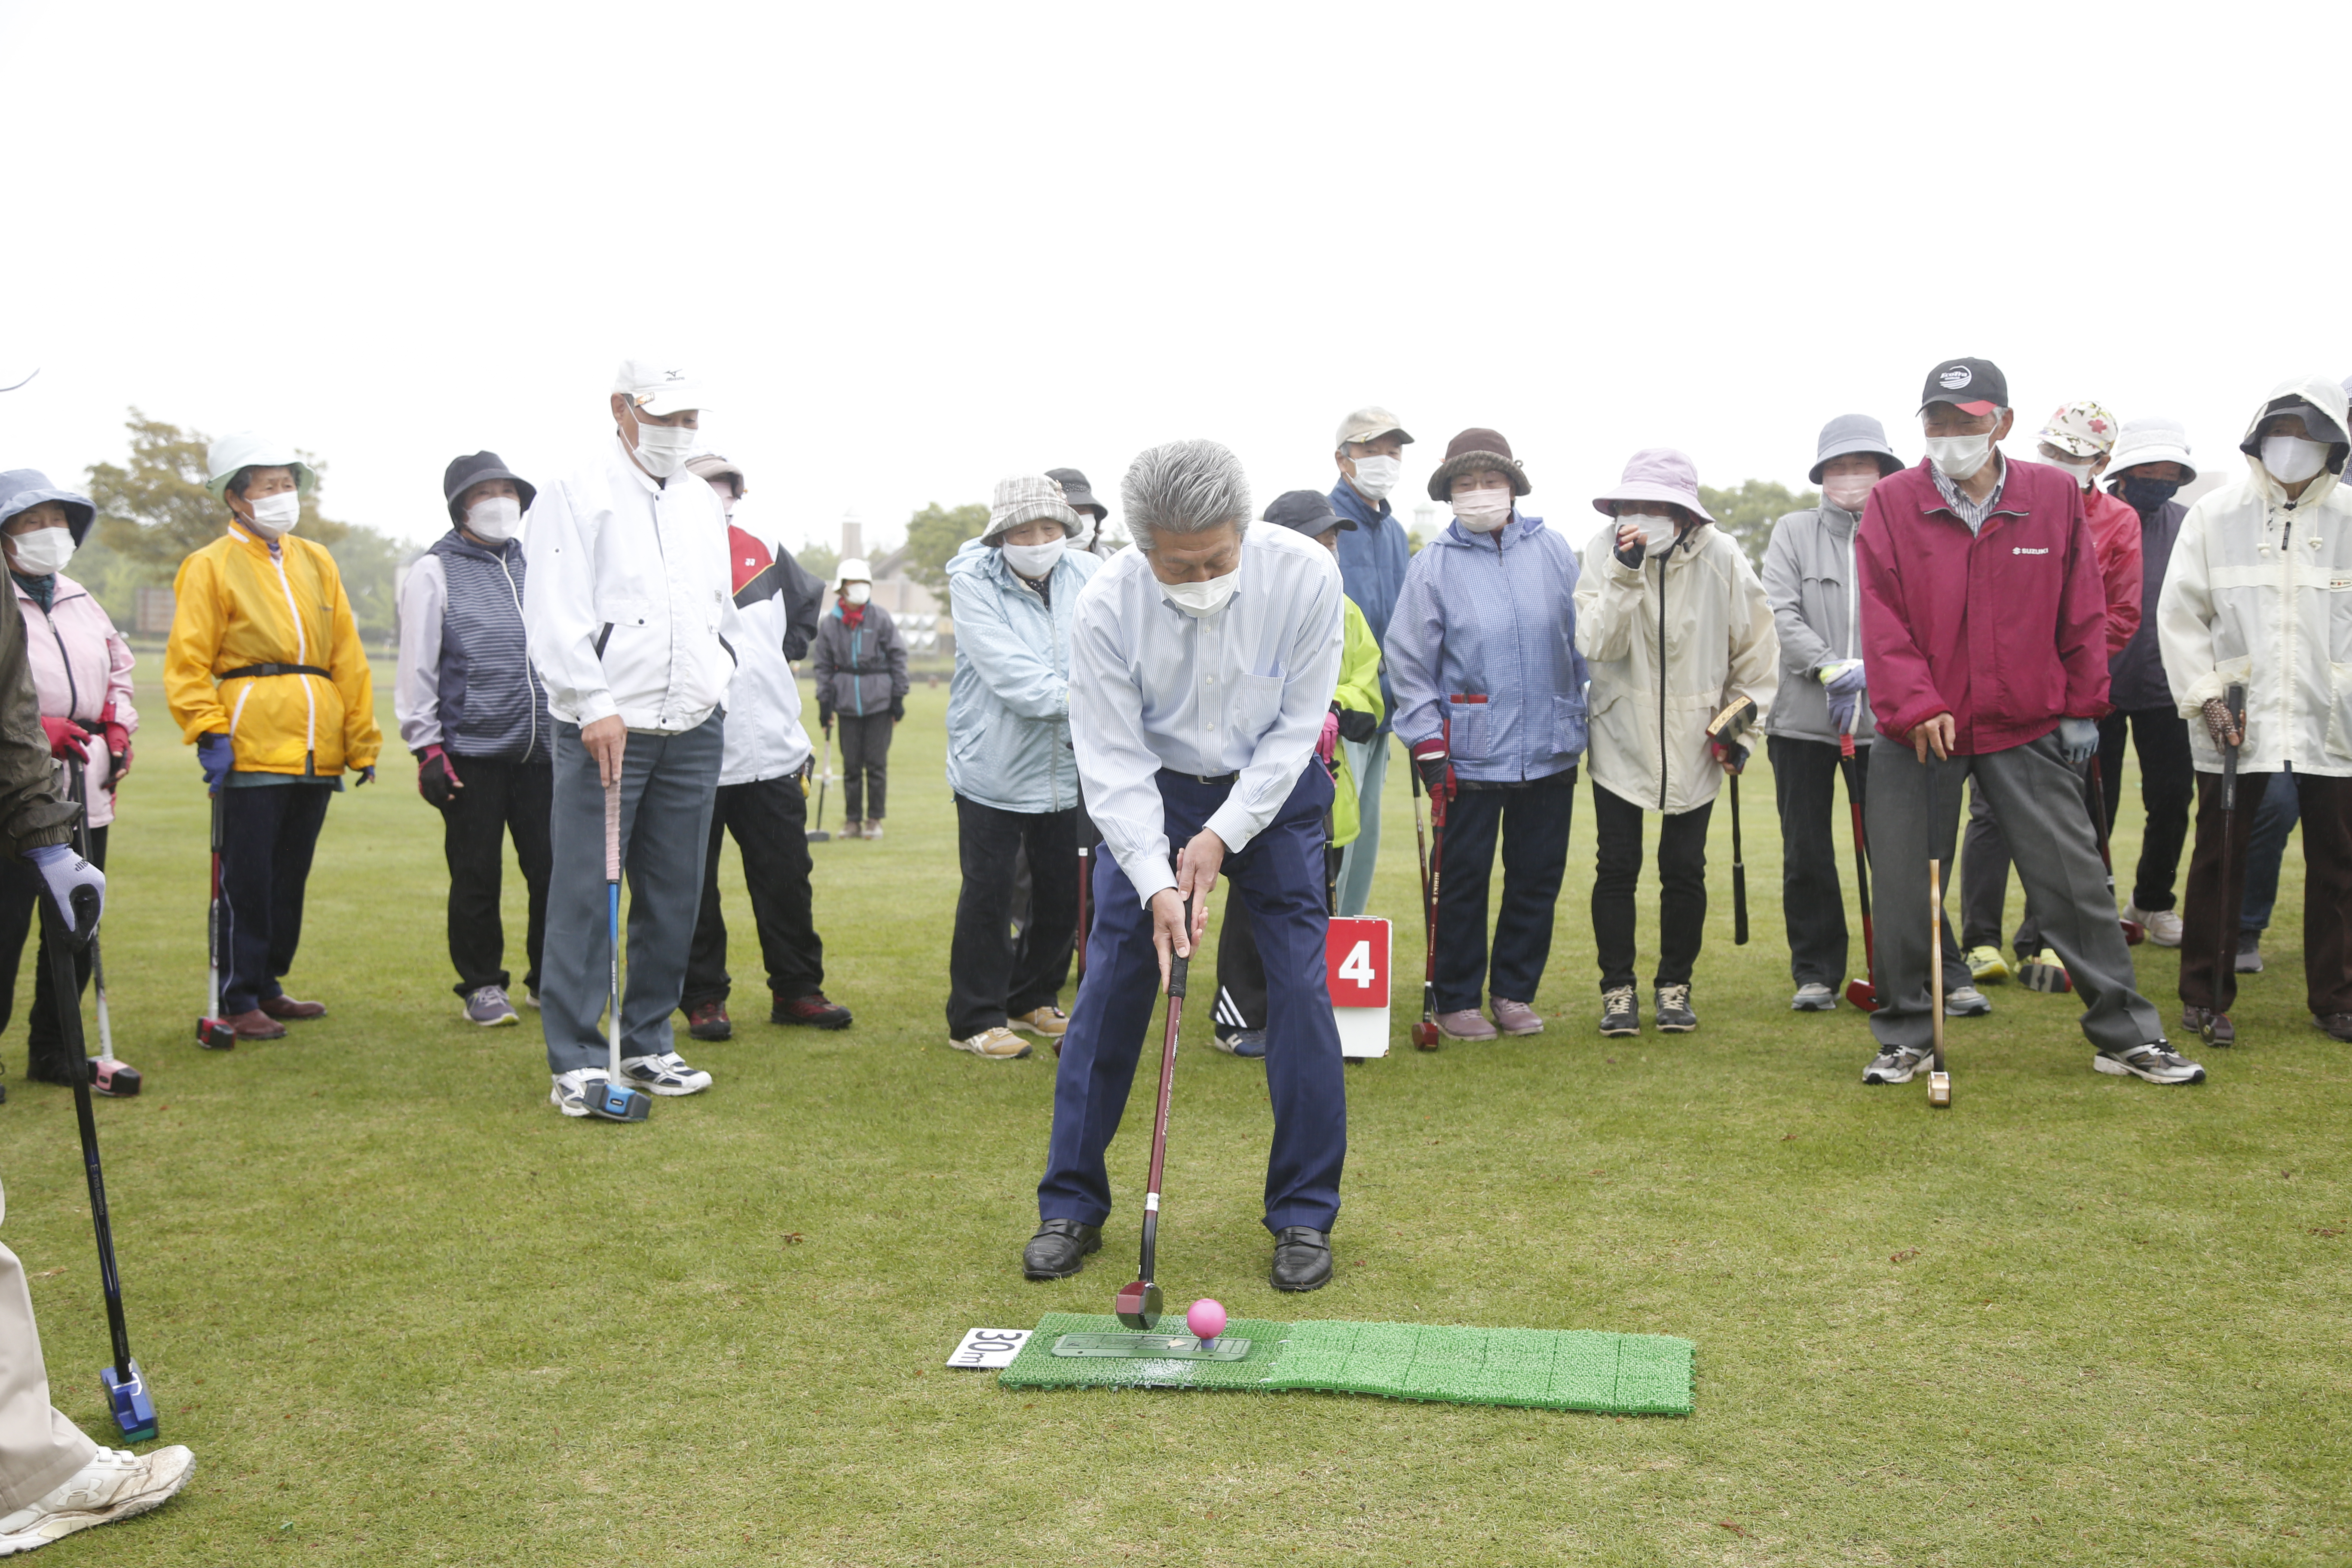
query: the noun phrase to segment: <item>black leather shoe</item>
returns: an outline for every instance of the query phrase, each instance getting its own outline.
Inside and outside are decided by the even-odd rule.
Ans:
[[[1328,1282],[1332,1272],[1332,1260],[1327,1233],[1303,1226],[1292,1226],[1276,1232],[1271,1283],[1279,1290],[1299,1292],[1315,1290]]]
[[[1033,1281],[1066,1278],[1081,1270],[1085,1257],[1099,1249],[1101,1227],[1066,1219],[1045,1220],[1024,1249],[1023,1267],[1025,1277]]]

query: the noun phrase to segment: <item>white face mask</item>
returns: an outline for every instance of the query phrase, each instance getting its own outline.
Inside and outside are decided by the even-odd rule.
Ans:
[[[1181,609],[1197,618],[1203,618],[1215,615],[1223,608],[1238,586],[1239,566],[1234,572],[1203,581],[1175,584],[1160,583],[1161,592]]]
[[[1991,450],[1990,434],[1939,437],[1927,436],[1925,442],[1927,454],[1938,470],[1953,481],[1964,481],[1977,473],[1989,459]]]
[[[1391,493],[1401,476],[1402,463],[1400,458],[1387,456],[1374,456],[1353,458],[1355,469],[1352,482],[1360,494],[1376,503],[1383,500]]]
[[[2089,489],[2095,459],[2057,459],[2044,455],[2040,459],[2049,466],[2062,469],[2073,478],[2078,489]]]
[[[1028,578],[1041,578],[1051,573],[1058,563],[1069,542],[1065,535],[1042,544],[1029,545],[1005,544],[1002,551],[1005,563],[1015,572]]]
[[[853,605],[864,605],[869,602],[871,595],[870,585],[864,583],[855,583],[845,585],[843,596],[845,602]]]
[[[1823,498],[1830,505],[1850,512],[1859,513],[1864,508],[1868,497],[1877,481],[1874,476],[1853,476],[1840,478],[1825,478],[1822,486]]]
[[[293,530],[299,520],[300,506],[299,492],[284,491],[249,502],[252,514],[250,521],[251,530],[265,538],[274,540]]]
[[[1653,556],[1662,553],[1672,545],[1675,535],[1676,521],[1670,514],[1625,512],[1618,514],[1616,521],[1620,526],[1629,523],[1641,527],[1644,537],[1645,554]]]
[[[10,565],[24,575],[34,577],[49,575],[62,569],[74,554],[76,547],[68,527],[58,526],[39,529],[26,534],[10,536],[8,550]]]
[[[641,422],[637,426],[636,461],[651,477],[666,479],[680,470],[688,453],[699,441],[699,432],[690,428],[666,426]]]
[[[2273,479],[2284,484],[2293,484],[2314,478],[2325,466],[2327,445],[2305,438],[2283,435],[2274,435],[2263,438],[2261,448],[2263,465]]]
[[[1454,495],[1451,503],[1455,516],[1466,530],[1482,533],[1496,531],[1509,521],[1513,499],[1511,491],[1506,488],[1472,490]]]
[[[467,510],[466,528],[481,539],[493,542],[502,542],[513,539],[519,531],[521,513],[520,500],[515,497],[489,496],[475,501]]]

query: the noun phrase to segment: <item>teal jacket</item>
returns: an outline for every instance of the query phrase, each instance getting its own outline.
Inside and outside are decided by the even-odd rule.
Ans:
[[[1069,635],[1079,594],[1103,563],[1091,554],[1067,549],[1047,581],[1046,596],[1030,588],[1005,564],[1001,551],[974,541],[965,543],[947,566],[957,653],[948,714],[947,780],[958,796],[1002,810],[1025,814],[1056,812],[1078,805],[1078,782],[1069,728]]]

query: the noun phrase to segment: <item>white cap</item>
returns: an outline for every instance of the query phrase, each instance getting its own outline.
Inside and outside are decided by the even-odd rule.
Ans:
[[[622,361],[611,391],[630,396],[635,405],[649,413],[662,417],[688,409],[706,409],[711,406],[705,399],[705,391],[698,380],[682,368],[666,368],[662,362],[633,358]]]
[[[2192,481],[2198,477],[2184,428],[2176,419],[2161,416],[2141,416],[2123,421],[2116,442],[2110,453],[2107,478],[2113,480],[2127,468],[2148,463],[2167,461],[2179,463]]]
[[[871,583],[872,579],[870,565],[865,558],[851,557],[841,561],[838,564],[835,576],[835,587],[852,581]]]

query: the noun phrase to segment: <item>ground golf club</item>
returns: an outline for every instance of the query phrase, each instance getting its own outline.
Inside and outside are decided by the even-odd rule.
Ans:
[[[628,1085],[622,1077],[620,958],[622,935],[619,908],[620,880],[620,781],[616,778],[605,785],[604,803],[608,933],[610,938],[607,1030],[610,1077],[588,1102],[592,1117],[618,1121],[645,1121],[650,1113],[650,1097]]]
[[[1122,1324],[1132,1330],[1148,1331],[1156,1327],[1162,1310],[1162,1291],[1155,1278],[1156,1241],[1174,1067],[1190,960],[1171,952],[1167,986],[1167,1016],[1150,1149],[1146,1198],[1141,1226],[1139,1278],[1118,1290],[1114,1310]],[[1192,901],[1186,899],[1182,907],[1186,942],[1192,941]]]
[[[196,1040],[202,1048],[223,1050],[235,1048],[236,1034],[221,1015],[221,983],[226,944],[223,925],[226,912],[222,892],[221,862],[223,837],[223,805],[218,784],[214,785],[210,804],[210,895],[207,918],[208,1005],[195,1025]]]
[[[1860,767],[1850,727],[1840,738],[1841,768],[1844,777],[1853,832],[1855,879],[1865,959],[1865,977],[1849,980],[1844,992],[1849,1003],[1866,1014],[1878,1010],[1879,1004],[1874,983],[1874,932],[1870,901],[1868,858],[1860,787]]]
[[[2219,931],[2217,965],[2212,978],[2211,1003],[2200,1026],[2200,1037],[2208,1044],[2220,1044],[2216,1018],[2224,1011],[2222,989],[2226,980],[2234,992],[2237,921],[2225,919],[2215,922]],[[2220,887],[2230,888],[2230,852],[2234,828],[2236,784],[2241,744],[2233,743],[2221,748]],[[2246,687],[2241,682],[2228,687],[2225,698],[2231,731],[2242,742]]]

